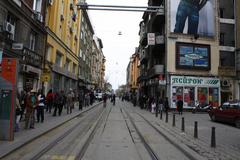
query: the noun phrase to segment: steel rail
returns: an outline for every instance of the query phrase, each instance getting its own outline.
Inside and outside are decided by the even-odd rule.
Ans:
[[[62,123],[61,123],[45,132],[37,136],[33,139],[32,139],[21,145],[17,147],[13,150],[7,153],[0,157],[0,159],[4,158],[11,155],[13,153],[27,145],[34,142],[37,138],[38,139],[47,134],[64,125],[68,123],[76,118],[80,117],[81,116],[85,113],[88,113],[86,112],[93,110],[91,109],[96,109],[96,107],[98,107],[103,103],[100,103],[96,104],[93,106],[89,108],[74,116],[67,120]]]
[[[101,121],[103,121],[103,114],[99,115],[101,116],[98,120],[96,124],[93,129],[93,130],[90,134],[83,146],[80,151],[76,156],[75,159],[77,160],[81,160],[84,156],[89,146],[91,141],[92,141],[94,136],[96,132],[98,127],[99,127]],[[108,117],[112,109],[112,106],[109,110],[108,115],[107,113],[107,117]],[[106,120],[104,125],[105,126],[106,124]]]
[[[181,147],[180,146],[180,145],[173,141],[168,137],[160,131],[149,121],[143,116],[140,114],[136,112],[134,113],[138,114],[141,118],[142,117],[143,120],[152,127],[155,131],[161,135],[174,146],[179,150],[187,157],[192,160],[197,160],[197,158],[188,153]]]
[[[46,147],[31,158],[31,160],[36,160],[40,159],[43,155],[55,146],[66,137],[71,133],[78,127],[76,126],[83,125],[80,123],[78,123],[76,124],[72,127],[59,137],[46,146]],[[97,108],[93,107],[87,111],[90,111],[95,108],[95,109]],[[105,110],[103,109],[101,113],[99,114],[102,115]],[[84,127],[87,128],[88,128],[88,126]],[[83,118],[86,119],[86,118],[87,117]],[[77,116],[78,117],[81,115]]]
[[[143,143],[144,146],[148,152],[152,159],[153,160],[160,160],[160,159],[150,146],[146,141],[145,139],[137,127],[134,121],[133,120],[133,119],[128,112],[125,111],[125,109],[123,109],[126,114],[129,118],[129,119],[136,131],[140,138]]]

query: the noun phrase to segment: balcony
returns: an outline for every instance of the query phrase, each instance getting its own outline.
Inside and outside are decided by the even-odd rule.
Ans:
[[[143,49],[140,54],[140,60],[141,64],[145,64],[143,63],[147,62],[148,58],[148,55],[146,49]]]
[[[142,46],[146,46],[147,44],[147,33],[146,32],[142,32],[140,35],[140,43]]]
[[[164,65],[155,65],[149,70],[148,75],[148,77],[151,78],[159,75],[160,74],[164,74]]]

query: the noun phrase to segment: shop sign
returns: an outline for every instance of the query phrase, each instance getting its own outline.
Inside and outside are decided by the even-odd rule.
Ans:
[[[171,84],[174,85],[188,85],[197,86],[195,85],[200,86],[211,86],[220,87],[220,80],[217,78],[212,78],[198,77],[182,76],[171,76]]]
[[[148,45],[155,45],[155,33],[149,33],[147,34],[148,40]]]

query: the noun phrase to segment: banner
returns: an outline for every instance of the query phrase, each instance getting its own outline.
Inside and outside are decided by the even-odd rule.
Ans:
[[[215,0],[170,0],[170,14],[171,28],[171,32],[177,33],[188,34],[204,36],[212,37],[215,36],[215,4]]]

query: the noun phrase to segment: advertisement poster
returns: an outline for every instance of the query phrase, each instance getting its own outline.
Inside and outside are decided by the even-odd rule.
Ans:
[[[211,37],[215,36],[215,0],[170,0],[170,10],[171,32],[177,33],[190,34],[204,36]]]
[[[176,62],[177,68],[188,68],[189,70],[189,66],[192,69],[210,69],[210,46],[208,45],[196,44],[180,43],[176,43],[176,54],[177,60]]]

